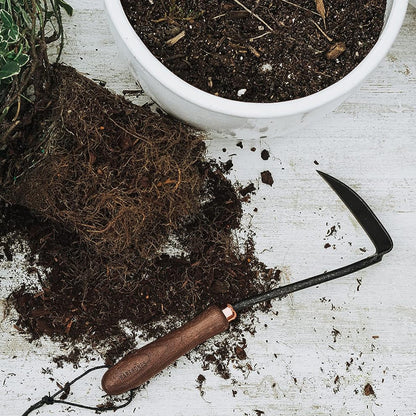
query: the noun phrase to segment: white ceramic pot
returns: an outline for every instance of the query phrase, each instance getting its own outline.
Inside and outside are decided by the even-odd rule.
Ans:
[[[113,34],[122,53],[127,60],[133,73],[146,93],[168,113],[198,128],[208,131],[214,131],[223,136],[237,136],[241,138],[275,137],[284,135],[294,130],[301,128],[308,123],[321,117],[338,106],[365,80],[383,59],[392,45],[401,27],[407,8],[408,0],[387,0],[387,8],[384,27],[378,41],[371,51],[355,69],[338,82],[321,91],[306,97],[290,101],[274,103],[250,103],[234,101],[209,94],[190,85],[175,75],[153,56],[132,28],[124,12],[119,0],[105,0],[106,9]]]

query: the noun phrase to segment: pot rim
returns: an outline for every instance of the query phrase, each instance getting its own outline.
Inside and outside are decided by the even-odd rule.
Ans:
[[[244,118],[257,118],[261,119],[281,117],[310,112],[315,109],[340,98],[349,91],[359,86],[362,82],[378,65],[387,54],[401,28],[407,8],[408,0],[393,0],[390,12],[379,39],[364,59],[349,73],[339,81],[320,91],[305,97],[288,101],[273,103],[264,103],[242,102],[216,96],[201,90],[187,83],[164,66],[149,50],[134,30],[125,13],[120,0],[105,0],[105,5],[108,16],[129,51],[147,72],[161,84],[175,95],[197,106],[215,113]]]

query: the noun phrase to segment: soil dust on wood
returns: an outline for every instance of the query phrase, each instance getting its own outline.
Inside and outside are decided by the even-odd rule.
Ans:
[[[383,25],[385,9],[385,0],[305,0],[295,1],[277,0],[273,2],[262,0],[226,1],[208,0],[171,0],[154,2],[130,0],[122,0],[123,7],[134,29],[152,53],[170,70],[188,83],[209,93],[230,99],[251,102],[274,102],[291,100],[309,95],[329,86],[342,78],[357,66],[376,43]]]
[[[57,363],[76,361],[88,352],[97,351],[111,363],[136,345],[135,331],[140,330],[147,339],[162,334],[199,313],[210,304],[224,305],[278,285],[278,275],[256,259],[252,239],[237,242],[233,233],[240,227],[243,197],[225,176],[220,166],[205,159],[203,138],[179,122],[134,105],[84,77],[71,68],[59,65],[50,69],[48,88],[37,95],[33,111],[15,135],[1,164],[1,242],[26,240],[30,247],[28,281],[10,295],[9,301],[20,315],[16,327],[26,330],[33,340],[45,335],[74,347],[70,355],[56,357]],[[233,340],[215,343],[213,358],[203,363],[225,378],[229,377],[228,362],[239,344],[243,330],[240,325]],[[47,275],[34,283],[30,276],[36,275],[37,268]],[[14,255],[9,244],[4,261]]]

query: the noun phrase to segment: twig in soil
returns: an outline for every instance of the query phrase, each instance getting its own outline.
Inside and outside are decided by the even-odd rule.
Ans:
[[[122,94],[125,95],[139,95],[144,93],[145,92],[141,89],[137,89],[133,90],[125,89],[127,90],[122,90]]]
[[[164,58],[164,61],[169,62],[167,61],[172,61],[178,59],[184,58],[187,56],[184,54],[174,54],[176,55],[172,55],[168,57]]]
[[[249,41],[252,42],[257,39],[259,39],[263,37],[272,33],[273,32],[267,31],[269,32],[266,32],[258,36],[250,38]]]
[[[272,27],[265,22],[262,18],[248,8],[238,0],[235,0],[233,1],[245,10],[262,23],[272,32],[274,31]]]
[[[315,0],[316,5],[316,9],[323,21],[325,29],[326,29],[326,9],[324,4],[324,0]]]
[[[218,15],[212,18],[215,20],[220,18],[226,16],[227,13],[223,13],[223,14]]]
[[[144,137],[140,135],[138,135],[130,131],[129,131],[119,124],[114,120],[110,117],[108,119],[119,128],[129,135],[137,139],[138,140],[144,141],[145,143],[150,144],[150,142]]]
[[[6,131],[0,138],[0,143],[1,143],[6,140],[6,139],[16,127],[20,124],[20,120],[15,120],[11,125]]]
[[[332,45],[326,55],[327,59],[334,60],[336,59],[342,54],[346,51],[346,44],[343,42],[336,42],[336,43]]]
[[[185,31],[183,30],[177,35],[165,42],[168,46],[172,46],[174,45],[180,40],[184,37],[185,37]]]
[[[252,46],[248,46],[248,48],[253,55],[257,58],[260,58],[261,54],[253,47]]]
[[[328,36],[320,26],[312,19],[310,19],[311,21],[324,36],[328,41],[332,42],[333,40],[332,38]]]
[[[317,71],[315,71],[316,74],[327,77],[328,78],[329,78],[331,77],[332,76],[323,72]]]
[[[286,3],[295,7],[311,13],[316,15],[320,16],[320,14],[312,10],[306,8],[290,1],[286,0],[280,0],[285,3]]]
[[[17,106],[16,113],[12,120],[13,124],[14,123],[18,120],[20,112],[21,106],[21,97],[20,95],[17,99]]]

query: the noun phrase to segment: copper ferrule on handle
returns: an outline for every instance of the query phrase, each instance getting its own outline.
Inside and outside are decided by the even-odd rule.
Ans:
[[[222,312],[226,318],[228,322],[230,322],[237,318],[237,314],[232,305],[228,304],[227,303],[227,307],[222,310]]]

